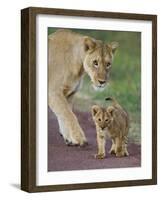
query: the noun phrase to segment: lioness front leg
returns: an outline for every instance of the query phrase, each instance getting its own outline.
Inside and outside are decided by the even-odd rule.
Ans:
[[[67,130],[68,128],[69,127],[65,127],[65,124],[63,118],[59,117],[57,117],[59,126],[59,131],[61,136],[63,136],[65,141],[67,145],[72,145],[72,141],[69,134]],[[68,98],[67,99],[69,105],[72,111],[73,105],[73,96],[75,95],[73,95]]]
[[[60,117],[57,117],[59,126],[59,131],[61,136],[63,136],[65,143],[68,145],[72,144],[72,141],[70,137],[68,132],[68,128],[66,127],[65,126],[64,120]]]
[[[106,140],[105,136],[104,136],[97,134],[97,138],[98,152],[95,156],[95,158],[100,159],[104,159],[105,157],[105,148]]]
[[[74,145],[85,145],[83,144],[87,143],[86,138],[83,131],[80,126],[76,117],[72,111],[71,108],[68,103],[66,98],[65,98],[63,94],[50,93],[49,96],[49,105],[50,107],[56,115],[58,119],[60,127],[61,134],[63,135],[65,141],[67,141],[68,139],[69,143],[70,143]]]

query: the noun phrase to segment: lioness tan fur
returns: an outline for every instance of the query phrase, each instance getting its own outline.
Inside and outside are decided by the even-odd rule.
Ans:
[[[73,32],[69,30],[65,30],[61,29],[52,34],[48,38],[48,80],[49,106],[56,115],[58,120],[60,132],[64,138],[65,142],[72,145],[84,145],[87,141],[83,131],[79,124],[77,119],[72,110],[72,99],[75,93],[78,89],[84,74],[87,73],[89,76],[93,85],[97,88],[103,88],[107,82],[113,58],[114,53],[118,45],[115,41],[109,44],[104,44],[102,41],[96,40],[90,37],[81,35],[77,33]]]
[[[111,100],[113,101],[113,105],[106,108],[103,108],[95,104],[92,108],[92,115],[96,126],[97,136],[98,152],[95,156],[96,158],[101,159],[105,158],[105,149],[106,137],[108,136],[110,137],[112,141],[112,145],[110,150],[109,153],[114,154],[118,157],[124,156],[128,156],[129,154],[127,150],[127,137],[129,129],[129,118],[127,112],[112,98],[107,98],[107,100]]]

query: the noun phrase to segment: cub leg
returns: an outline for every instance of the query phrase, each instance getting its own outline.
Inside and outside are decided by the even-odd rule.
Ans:
[[[116,137],[115,142],[116,140],[116,146],[115,150],[116,154],[117,157],[121,157],[124,156],[123,150],[122,147],[122,138],[120,137]]]
[[[115,141],[116,140],[112,139],[112,144],[111,148],[109,152],[111,154],[115,154],[116,152],[115,153],[116,146]]]
[[[127,149],[127,145],[125,143],[125,146],[123,148],[124,156],[129,156],[128,150]]]
[[[129,156],[129,154],[127,148],[127,137],[125,136],[123,141],[122,144],[122,149],[124,156]]]
[[[80,126],[76,117],[72,111],[67,100],[63,94],[59,93],[49,93],[49,105],[50,107],[56,115],[58,119],[60,127],[61,134],[63,135],[65,141],[67,140],[71,142],[74,145],[85,145],[83,144],[87,143],[86,138],[83,131]]]
[[[95,156],[95,158],[100,159],[106,158],[105,157],[105,148],[106,140],[105,136],[104,136],[97,134],[97,138],[98,152]]]

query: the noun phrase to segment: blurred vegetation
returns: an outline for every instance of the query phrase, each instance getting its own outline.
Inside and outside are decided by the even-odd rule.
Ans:
[[[91,85],[89,77],[86,75],[84,78],[82,89],[77,93],[75,101],[75,108],[84,111],[89,111],[93,104],[107,105],[107,102],[104,101],[105,97],[110,96],[115,97],[118,101],[128,112],[130,116],[131,122],[130,136],[133,141],[140,144],[141,132],[141,118],[141,58],[141,32],[114,31],[84,30],[75,29],[71,29],[74,31],[82,34],[87,35],[96,39],[102,40],[105,42],[117,41],[119,43],[119,47],[115,55],[110,76],[110,84],[106,87],[104,91],[100,92],[94,91]],[[48,28],[48,34],[55,32],[57,29],[52,28]]]

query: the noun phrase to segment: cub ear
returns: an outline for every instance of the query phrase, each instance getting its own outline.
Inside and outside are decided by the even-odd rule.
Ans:
[[[109,106],[107,109],[107,112],[111,114],[112,117],[115,109],[113,106]]]
[[[95,40],[89,37],[84,37],[84,39],[85,51],[92,50],[95,48],[96,44],[96,42],[94,41]]]
[[[92,107],[91,111],[92,113],[93,118],[96,114],[100,109],[101,108],[97,105],[95,105],[93,106]]]
[[[108,44],[107,45],[107,46],[112,52],[114,54],[116,50],[119,46],[119,43],[117,42],[112,42]]]

